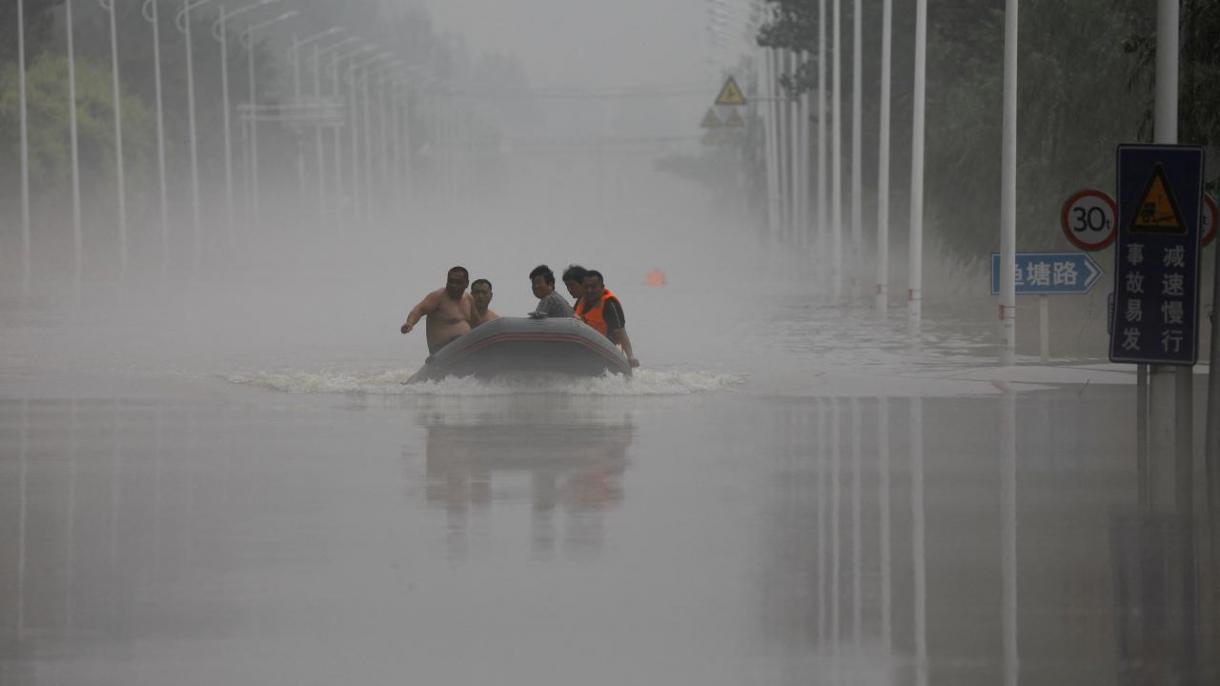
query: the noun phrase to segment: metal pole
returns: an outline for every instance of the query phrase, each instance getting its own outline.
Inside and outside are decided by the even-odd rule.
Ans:
[[[852,141],[851,210],[852,254],[849,264],[852,273],[850,279],[853,299],[859,296],[863,255],[862,216],[862,136],[861,132],[862,84],[862,0],[855,0],[853,14]]]
[[[401,215],[402,209],[402,196],[403,192],[401,180],[402,152],[401,119],[401,106],[399,94],[402,85],[397,82],[391,82],[393,90],[390,97],[391,147],[390,181],[393,206],[396,215]]]
[[[342,213],[343,178],[342,169],[342,127],[336,126],[333,130],[335,214],[335,220],[341,219]],[[337,100],[342,100],[341,87],[337,60],[331,62],[332,94]],[[351,127],[351,114],[349,109],[346,120]]]
[[[913,335],[917,335],[921,327],[924,183],[925,106],[926,96],[927,0],[916,0],[916,26],[914,72],[911,192],[910,207],[908,318],[909,331]]]
[[[356,70],[349,66],[350,122],[351,174],[351,189],[350,198],[352,219],[360,220],[360,210],[361,194],[359,174],[359,133],[357,127],[359,99],[358,94],[358,85],[355,79]]]
[[[192,266],[194,274],[198,272],[201,256],[201,234],[197,140],[193,70],[193,52],[191,31],[190,0],[183,0],[183,9],[179,15],[184,19],[180,28],[185,36],[187,76],[189,153],[191,169],[192,227]]]
[[[114,0],[99,0],[100,6],[108,12],[112,61],[112,88],[116,167],[116,188],[120,258],[120,280],[125,279],[128,259],[127,234],[128,229],[125,194],[125,183],[122,128],[121,96],[117,36],[117,13],[114,7]]]
[[[387,84],[383,75],[378,91],[378,114],[380,134],[379,155],[382,189],[385,190],[385,183],[390,178],[389,161],[389,154],[392,149],[392,144],[387,127],[388,121],[386,92]]]
[[[155,90],[156,125],[159,190],[159,214],[161,226],[161,267],[163,276],[168,272],[169,247],[168,191],[166,164],[161,64],[160,55],[159,21],[158,4],[157,0],[145,0],[141,13],[152,26]]]
[[[892,0],[883,0],[882,15],[882,41],[880,113],[878,191],[878,214],[876,260],[876,285],[875,304],[877,311],[883,314],[888,311],[889,242],[890,163],[891,93],[892,76],[891,72],[892,52]]]
[[[1179,514],[1190,514],[1193,508],[1193,367],[1181,366],[1171,368],[1154,365],[1150,377],[1150,394],[1151,430],[1155,449],[1151,455],[1153,472],[1159,471],[1158,458],[1169,455],[1170,442],[1158,443],[1157,439],[1172,436],[1174,460],[1174,489],[1162,491],[1165,497],[1172,497]],[[1161,0],[1158,4],[1156,66],[1155,143],[1174,144],[1178,142],[1178,98],[1180,7],[1179,0]],[[1157,403],[1158,399],[1166,400],[1171,376],[1176,381],[1173,403]],[[1172,406],[1172,418],[1164,406]]]
[[[225,171],[225,188],[226,210],[230,247],[232,249],[235,243],[235,199],[232,157],[231,111],[229,94],[228,71],[227,17],[225,9],[222,5],[219,9],[218,28],[220,46],[221,72],[221,78]]]
[[[776,53],[776,114],[778,182],[780,207],[779,216],[779,238],[782,243],[790,232],[792,223],[791,211],[790,160],[791,156],[789,128],[789,100],[786,92],[782,87],[782,80],[788,71],[787,58],[787,51],[779,49]]]
[[[78,139],[76,89],[72,0],[65,0],[65,18],[67,43],[69,102],[69,127],[71,158],[72,197],[73,202],[74,270],[74,283],[77,295],[79,298],[83,267],[83,240],[80,187],[79,150]]]
[[[1015,331],[1016,301],[1015,291],[1017,126],[1018,66],[1018,0],[1006,0],[1003,99],[1001,225],[999,317],[1002,329],[1001,366],[1012,366],[1015,361]],[[1040,301],[1040,308],[1045,308],[1045,298]],[[1044,346],[1042,353],[1045,362],[1046,351]]]
[[[800,98],[798,113],[799,133],[799,201],[798,244],[806,248],[810,243],[810,210],[811,206],[810,189],[811,160],[810,137],[810,114],[811,94],[806,88]],[[808,54],[803,52],[799,54],[802,62],[808,62]]]
[[[1045,295],[1039,295],[1040,352],[1040,359],[1043,364],[1049,362],[1050,354],[1049,327],[1049,297]]]
[[[841,298],[843,281],[842,210],[842,170],[841,45],[841,0],[833,0],[832,41],[832,122],[831,141],[832,155],[831,184],[832,244],[831,267],[833,279],[832,293],[836,302]]]
[[[31,243],[29,187],[28,122],[27,105],[25,52],[24,35],[24,0],[17,0],[18,46],[19,121],[20,137],[21,193],[22,239],[22,277],[21,288],[23,296],[29,293],[31,279]]]
[[[362,84],[363,134],[365,178],[364,177],[365,206],[364,215],[365,221],[370,223],[374,220],[372,204],[373,190],[372,137],[370,96],[370,83],[373,77],[372,68],[366,67]]]
[[[319,218],[326,218],[328,211],[326,200],[325,166],[325,155],[324,151],[322,126],[318,124],[315,128],[315,145],[318,201]],[[320,105],[321,101],[320,71],[321,65],[318,45],[315,43],[313,47],[313,95],[316,103]]]
[[[762,82],[766,100],[765,113],[765,156],[768,204],[768,239],[774,239],[779,230],[779,204],[778,167],[776,162],[777,136],[775,125],[775,84],[774,49],[764,48],[762,64]]]
[[[824,251],[828,228],[828,200],[827,153],[826,146],[827,140],[826,65],[825,59],[826,53],[826,0],[819,0],[818,11],[818,29],[819,33],[818,48],[817,141],[817,209],[818,217],[817,226],[819,249]]]
[[[258,117],[256,93],[255,52],[254,34],[248,28],[246,32],[248,55],[248,73],[249,127],[250,136],[249,153],[249,198],[252,228],[259,224],[260,210],[258,162],[257,123]]]
[[[295,35],[292,35],[293,73],[294,103],[299,107],[302,91],[301,59],[300,52],[300,44]],[[307,198],[304,152],[300,135],[294,131],[293,137],[296,149],[299,197],[303,204]],[[313,49],[317,49],[316,42]]]

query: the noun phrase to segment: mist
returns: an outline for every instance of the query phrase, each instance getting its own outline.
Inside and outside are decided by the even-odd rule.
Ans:
[[[1200,253],[1193,374],[1111,360],[1112,313],[1121,251],[1107,241],[1087,253],[1073,240],[1063,200],[1085,187],[1130,204],[1113,186],[1115,146],[1152,141],[1157,13],[1140,2],[1021,3],[1015,160],[1004,146],[1005,3],[929,3],[926,82],[914,72],[920,0],[514,0],[193,0],[19,0],[0,14],[0,352],[0,684],[494,683],[1018,684],[1216,682],[1217,642],[1213,409],[1208,399],[1213,267],[1198,223],[1179,222]],[[1180,141],[1213,153],[1211,14],[1183,4]],[[1087,257],[1101,275],[1068,294],[1007,296],[992,268],[1015,251]],[[481,319],[471,289],[447,294],[454,266],[491,283],[493,319]],[[544,317],[534,267],[551,268],[556,296],[576,317]],[[561,274],[572,264],[601,272],[579,283],[596,301],[572,298]],[[892,18],[890,88],[884,89],[882,17]],[[1216,183],[1205,165],[1198,206]]]

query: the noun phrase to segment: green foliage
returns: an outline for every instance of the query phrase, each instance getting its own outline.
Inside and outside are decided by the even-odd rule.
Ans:
[[[68,71],[66,58],[46,56],[28,65],[27,78],[28,127],[31,183],[37,187],[61,185],[70,175],[70,157]],[[82,176],[110,178],[115,174],[112,85],[110,69],[90,61],[77,60],[76,79],[78,142]],[[135,183],[147,172],[153,147],[154,123],[148,110],[138,98],[125,94],[122,98],[125,168]],[[19,159],[19,93],[15,65],[8,65],[0,74],[0,147],[10,161]]]
[[[1072,191],[1089,186],[1113,190],[1114,145],[1143,138],[1140,123],[1152,101],[1146,38],[1155,28],[1155,5],[1137,0],[1021,0],[1018,105],[1018,245],[1025,250],[1064,245],[1057,223],[1061,204]],[[940,0],[929,4],[926,134],[926,225],[957,258],[979,259],[998,247],[1002,112],[1004,3],[997,0]],[[914,0],[895,0],[893,60],[893,188],[901,193],[910,163],[900,157],[909,152]],[[806,51],[817,50],[817,0],[768,0],[775,18],[759,30],[759,45]],[[865,60],[864,171],[866,180],[875,179],[876,109],[875,77],[880,49],[879,15],[866,13],[863,52]],[[1214,84],[1216,74],[1187,48],[1183,66],[1184,77],[1194,69],[1196,103],[1183,90],[1183,120],[1220,118],[1220,91],[1204,84]],[[786,84],[793,93],[816,87],[815,64],[808,63]],[[850,88],[851,3],[844,3],[844,86]],[[1186,0],[1208,9],[1199,13],[1216,22],[1217,1]],[[1220,25],[1198,22],[1199,36],[1220,35]],[[1217,54],[1213,41],[1200,40],[1195,48]],[[905,217],[904,208],[894,206],[892,216]],[[843,117],[851,117],[845,98]]]

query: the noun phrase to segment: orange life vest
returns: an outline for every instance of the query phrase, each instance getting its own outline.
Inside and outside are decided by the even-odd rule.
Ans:
[[[602,297],[591,307],[583,297],[577,305],[576,312],[577,316],[588,325],[596,329],[604,335],[609,336],[607,323],[604,318],[604,306],[608,300],[613,299],[618,302],[617,298],[608,288],[604,288]]]

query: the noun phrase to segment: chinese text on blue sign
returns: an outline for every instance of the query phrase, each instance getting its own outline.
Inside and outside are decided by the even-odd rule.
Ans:
[[[1198,357],[1198,279],[1204,154],[1200,146],[1121,145],[1118,149],[1118,235],[1115,256],[1115,310],[1111,325],[1110,360],[1118,362],[1194,365]]]
[[[1054,253],[1020,252],[1015,255],[1016,264],[1014,282],[1017,295],[1087,294],[1102,275],[1101,267],[1087,254],[1078,252]],[[998,295],[1000,287],[1000,253],[992,253],[992,293]]]

